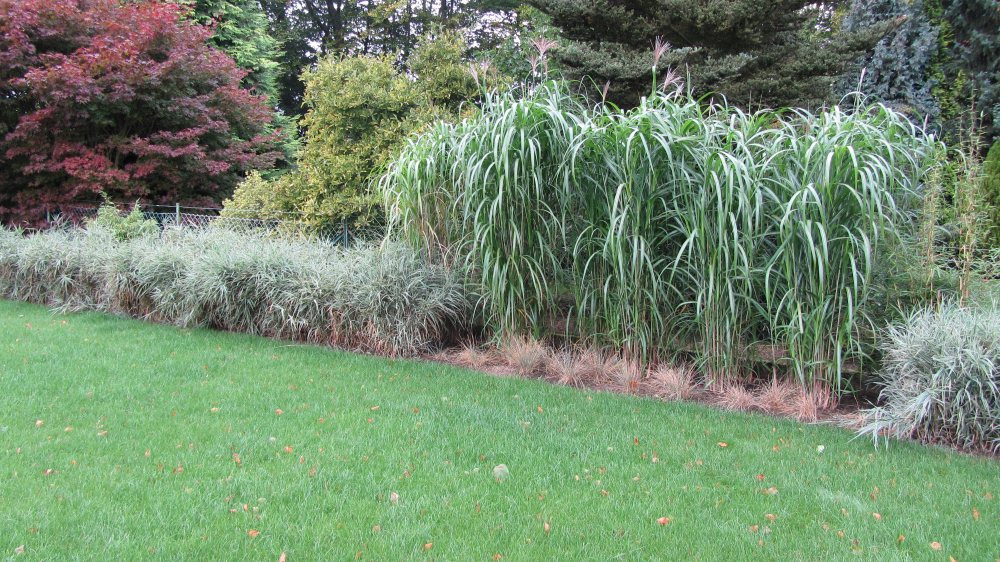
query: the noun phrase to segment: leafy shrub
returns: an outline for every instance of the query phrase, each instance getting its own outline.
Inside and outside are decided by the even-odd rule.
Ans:
[[[488,325],[504,336],[535,333],[560,324],[578,341],[596,341],[642,363],[666,349],[691,352],[713,381],[754,368],[751,349],[764,344],[780,350],[792,376],[805,385],[842,387],[845,363],[864,356],[862,328],[872,323],[867,306],[884,242],[898,238],[906,223],[905,211],[929,163],[933,142],[902,116],[880,105],[844,110],[836,107],[818,114],[800,111],[746,113],[726,106],[705,106],[683,95],[655,93],[631,111],[587,104],[559,83],[545,83],[522,97],[512,94],[489,96],[480,115],[455,124],[441,123],[408,144],[381,181],[392,223],[405,238],[431,252],[461,256],[469,280],[485,298]]]
[[[330,343],[338,346],[396,354],[413,354],[440,344],[466,325],[469,305],[460,279],[444,268],[428,263],[410,248],[399,244],[343,249],[322,242],[263,237],[220,229],[169,230],[160,238],[119,239],[105,228],[56,230],[25,237],[4,230],[0,236],[0,296],[44,304],[63,310],[103,310],[187,326],[201,326],[280,337]]]
[[[224,216],[238,217],[248,212],[262,211],[265,218],[287,218],[292,212],[318,231],[346,220],[363,226],[380,212],[380,197],[369,185],[400,149],[406,137],[435,119],[453,119],[458,116],[463,104],[477,95],[477,86],[462,60],[466,46],[460,35],[447,32],[433,38],[425,37],[417,46],[405,72],[397,68],[395,56],[328,56],[302,75],[306,86],[304,103],[308,110],[301,123],[305,130],[305,144],[300,151],[296,170],[271,181],[253,173],[239,186],[231,199],[225,202]]]
[[[884,363],[880,376],[883,387],[880,398],[883,405],[869,410],[865,414],[866,424],[859,432],[877,440],[881,436],[941,441],[967,447],[984,447],[995,451],[1000,450],[1000,310],[996,307],[973,309],[947,305],[938,311],[923,310],[916,313],[905,323],[890,329]]]
[[[105,228],[119,241],[123,241],[141,237],[159,234],[159,227],[155,220],[145,218],[137,202],[128,214],[121,213],[113,203],[107,201],[98,208],[97,217],[88,222],[88,228]]]

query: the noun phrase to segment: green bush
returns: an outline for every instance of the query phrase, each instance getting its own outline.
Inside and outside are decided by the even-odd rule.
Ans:
[[[747,113],[723,106],[706,106],[683,95],[654,93],[633,110],[590,106],[559,83],[547,83],[521,97],[511,94],[488,97],[480,115],[456,124],[441,123],[409,144],[381,181],[394,229],[426,250],[463,260],[468,279],[486,299],[488,324],[503,335],[564,330],[575,340],[594,340],[643,361],[678,351],[693,353],[714,381],[751,370],[763,345],[802,383],[841,388],[846,363],[863,360],[862,330],[871,324],[868,306],[884,242],[896,239],[906,224],[903,207],[914,199],[934,144],[902,116],[879,105],[846,111],[836,107],[818,114],[801,111]]]
[[[380,197],[370,184],[402,146],[407,136],[436,119],[455,120],[467,101],[477,96],[478,88],[462,59],[466,46],[460,35],[443,33],[436,37],[421,40],[410,59],[408,70],[400,70],[393,55],[344,57],[331,55],[304,73],[306,114],[301,123],[305,130],[304,145],[299,152],[296,170],[270,181],[253,174],[237,188],[232,198],[225,202],[223,216],[253,216],[261,218],[292,218],[303,221],[313,230],[330,229],[345,221],[359,227],[381,219]]]
[[[62,310],[101,310],[187,326],[202,326],[285,338],[324,342],[347,348],[410,355],[436,346],[467,327],[469,305],[460,279],[442,267],[428,263],[412,250],[399,244],[345,249],[315,241],[263,237],[216,228],[167,230],[161,238],[143,237],[120,241],[107,229],[55,230],[26,237],[0,230],[0,296],[40,303]]]
[[[106,200],[98,209],[96,217],[88,222],[88,228],[103,228],[110,232],[116,240],[121,241],[129,240],[145,236],[158,235],[159,227],[155,220],[145,218],[137,201],[128,214],[120,212],[112,202]]]
[[[866,424],[860,432],[877,440],[888,436],[945,442],[965,447],[983,447],[995,452],[1000,450],[1000,310],[996,306],[973,309],[947,305],[938,310],[919,310],[906,322],[891,329],[888,335],[883,367],[880,376],[883,387],[880,398],[882,405],[865,412]]]

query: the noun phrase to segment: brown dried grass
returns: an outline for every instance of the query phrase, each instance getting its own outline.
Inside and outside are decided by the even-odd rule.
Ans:
[[[697,396],[697,386],[694,371],[688,367],[668,364],[662,364],[651,370],[648,382],[655,396],[673,400],[689,400]]]

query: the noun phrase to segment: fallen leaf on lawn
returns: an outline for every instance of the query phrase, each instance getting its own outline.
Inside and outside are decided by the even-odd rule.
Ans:
[[[543,411],[543,409],[541,405],[537,406],[537,412],[542,413]]]
[[[905,540],[905,536],[901,534],[900,534],[897,539],[897,543],[901,543]]]
[[[183,466],[180,465],[173,469],[173,473],[175,474],[179,474],[183,472]]]
[[[423,548],[424,550],[428,550],[432,549],[433,545],[434,544],[430,542],[423,544]]]
[[[873,518],[877,521],[881,521],[882,517],[880,513],[874,512],[872,514]]]
[[[502,554],[498,553],[495,553],[492,558],[495,561],[501,560],[503,558]]]
[[[217,413],[221,410],[220,409],[219,407],[212,407],[209,411],[213,413]]]
[[[669,518],[664,516],[657,519],[657,523],[662,526],[664,526],[670,523],[670,519]]]
[[[24,553],[25,551],[25,545],[22,544],[14,549],[14,554],[16,555],[20,555]]]
[[[777,518],[777,516],[773,514],[769,513],[768,513],[764,515],[766,516],[765,517],[768,521],[773,523]]]
[[[505,464],[499,464],[493,468],[492,473],[494,477],[497,481],[502,481],[509,477],[509,470]]]
[[[778,490],[776,487],[772,486],[768,488],[763,490],[762,489],[762,493],[766,495],[774,495],[778,494]]]
[[[64,431],[68,433],[73,431],[73,427],[69,426],[68,426],[66,427],[65,427]]]
[[[260,531],[255,529],[252,529],[247,532],[248,536],[252,538],[256,538],[260,533]]]
[[[397,492],[393,491],[392,493],[391,491],[389,498],[391,503],[396,504],[397,504],[399,500],[399,496]]]
[[[292,453],[293,451],[293,447],[291,446],[285,446],[284,448],[284,452],[288,453]]]
[[[930,547],[931,549],[936,551],[941,550],[942,546],[940,542],[934,541],[930,543]]]
[[[380,410],[380,406],[376,405],[371,407],[371,411],[376,411]]]
[[[639,445],[640,443],[638,437],[634,437],[634,445]]]
[[[43,470],[43,474],[47,476],[55,473],[56,472],[52,469],[50,468]]]
[[[381,526],[376,524],[372,528],[372,532],[376,533],[381,531],[382,530]]]
[[[546,534],[550,533],[550,529],[551,529],[550,525],[548,522],[544,522],[543,525],[543,530]]]
[[[374,419],[372,418],[367,418],[367,424],[368,422],[370,424],[374,422]]]
[[[279,557],[278,562],[286,562],[286,553],[282,551]]]
[[[972,512],[972,516],[974,520],[978,521],[980,518],[980,513],[978,509],[973,507]]]
[[[240,465],[241,465],[241,459],[239,454],[237,453],[233,453],[233,460],[235,464]]]
[[[823,453],[825,450],[825,446],[823,445],[818,445],[817,448],[817,452],[819,453]]]
[[[36,420],[35,425],[36,428],[39,428],[43,426],[44,425],[44,421],[40,419],[38,420]]]
[[[610,494],[609,493],[606,489],[602,489],[600,493],[601,493],[602,496],[606,497]]]
[[[151,456],[151,449],[146,449],[144,456],[148,458]]]
[[[845,536],[845,534],[843,530],[838,530],[837,533],[836,533],[839,538],[844,538]]]
[[[757,473],[756,478],[758,481],[764,481],[765,479],[765,475],[763,474],[758,474]]]
[[[750,532],[754,533],[758,532],[759,528],[759,525],[755,524],[749,527]]]
[[[724,442],[718,442],[717,445],[721,448],[723,448],[728,447],[728,443]]]
[[[281,415],[284,413],[282,409],[281,410],[280,408],[275,410],[275,414],[280,416]]]

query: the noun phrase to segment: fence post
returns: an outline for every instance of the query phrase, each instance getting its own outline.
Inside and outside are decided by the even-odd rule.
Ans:
[[[47,224],[51,224],[51,212],[48,206],[46,206],[46,222]]]
[[[342,220],[343,243],[343,246],[346,248],[348,245],[348,232],[347,227],[346,220]]]
[[[180,207],[179,203],[175,203],[175,226],[180,226]]]

